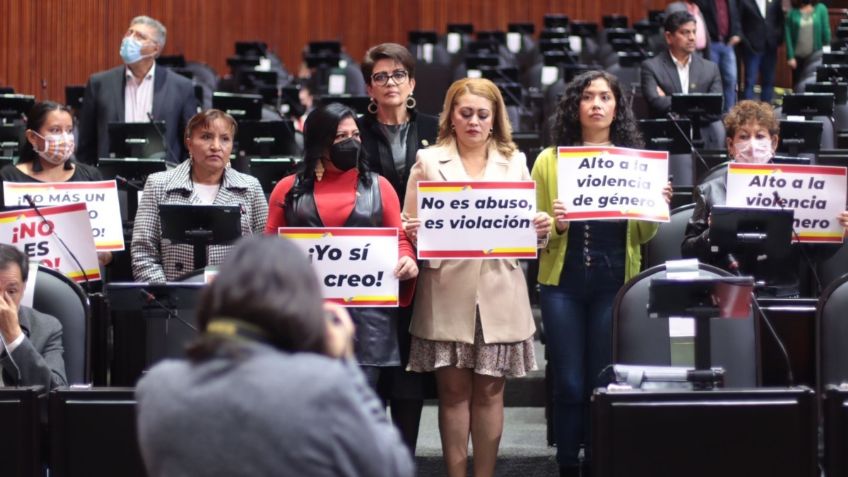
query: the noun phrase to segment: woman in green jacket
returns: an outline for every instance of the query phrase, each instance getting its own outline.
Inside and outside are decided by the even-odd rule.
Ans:
[[[640,272],[640,246],[655,236],[657,223],[633,220],[564,221],[565,205],[558,199],[556,147],[549,147],[538,156],[531,173],[537,185],[537,208],[556,218],[548,246],[541,251],[539,277],[541,287],[540,302],[548,352],[553,371],[554,401],[553,422],[561,475],[578,475],[578,452],[581,444],[588,444],[589,423],[586,419],[590,392],[599,384],[598,375],[611,361],[612,304],[617,291],[630,278]],[[624,99],[617,78],[603,71],[590,71],[577,76],[567,87],[559,106],[553,135],[558,146],[615,146],[639,148],[644,144],[632,112]],[[666,199],[670,201],[671,187],[666,186]]]
[[[822,50],[823,45],[829,45],[831,40],[831,34],[827,7],[823,4],[813,0],[793,0],[792,7],[785,17],[785,40],[788,65],[792,70],[793,87],[805,79],[800,77],[805,65],[813,53]]]

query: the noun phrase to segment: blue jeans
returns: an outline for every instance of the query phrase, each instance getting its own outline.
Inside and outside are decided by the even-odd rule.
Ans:
[[[737,73],[736,55],[733,47],[721,42],[712,42],[710,45],[710,60],[718,65],[722,79],[724,102],[724,107],[723,111],[727,111],[733,107],[736,103]]]
[[[745,85],[743,99],[753,99],[754,95],[753,89],[759,73],[761,81],[761,91],[760,100],[766,102],[770,103],[773,97],[776,70],[776,49],[762,53],[758,53],[746,52],[744,56],[745,70]]]
[[[542,285],[540,292],[540,304],[546,339],[546,344],[553,375],[553,420],[558,462],[561,466],[578,464],[577,456],[581,443],[590,444],[588,406],[590,394],[595,387],[607,384],[598,376],[611,361],[611,341],[612,309],[615,295],[623,283],[624,273],[623,266],[610,266],[606,263],[600,263],[588,268],[578,261],[568,260],[558,286]]]

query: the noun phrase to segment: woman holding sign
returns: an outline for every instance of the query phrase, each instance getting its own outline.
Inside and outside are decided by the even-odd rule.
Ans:
[[[765,280],[765,286],[758,288],[758,295],[780,297],[795,297],[800,295],[800,284],[798,272],[801,255],[808,255],[810,267],[814,266],[812,259],[822,259],[836,252],[836,247],[830,246],[809,247],[803,244],[804,250],[793,243],[785,260],[761,260],[754,254],[712,253],[710,242],[711,213],[714,206],[727,204],[727,174],[718,174],[695,187],[693,193],[695,208],[687,226],[682,247],[682,256],[697,258],[702,262],[711,263],[734,273],[743,272]],[[779,121],[771,104],[747,100],[738,103],[725,117],[724,122],[727,132],[727,150],[734,163],[751,164],[763,164],[771,162],[778,145]],[[843,227],[848,227],[848,210],[835,217]]]
[[[532,175],[536,182],[538,207],[554,216],[555,222],[550,241],[541,254],[539,267],[540,303],[554,379],[554,429],[561,475],[578,476],[578,454],[581,444],[588,445],[588,404],[591,391],[600,384],[599,374],[611,361],[612,307],[615,295],[624,283],[639,272],[641,259],[640,247],[654,236],[658,227],[658,223],[634,220],[566,221],[566,205],[559,199],[557,173],[557,148],[552,146],[541,153],[534,164]],[[577,76],[567,87],[559,105],[553,135],[557,140],[556,146],[611,146],[639,148],[644,145],[632,112],[624,99],[617,78],[603,71],[590,71]],[[664,191],[666,202],[670,201],[671,189],[669,184]]]
[[[0,180],[11,182],[67,182],[100,181],[102,177],[99,170],[93,167],[79,163],[73,159],[75,144],[73,131],[74,121],[70,108],[52,101],[43,101],[35,104],[31,109],[27,117],[25,136],[20,149],[20,156],[17,163],[4,166],[0,171]],[[111,252],[100,252],[97,257],[101,265],[106,265],[112,260]]]
[[[444,456],[449,476],[465,476],[469,433],[474,447],[474,475],[493,475],[503,425],[503,394],[506,376],[521,376],[536,368],[533,343],[535,329],[524,275],[516,259],[459,260],[425,260],[419,279],[411,326],[412,340],[408,370],[428,372],[435,370],[439,399],[439,422]],[[436,147],[419,150],[408,181],[404,208],[406,232],[416,241],[420,223],[418,205],[418,181],[530,181],[524,154],[518,151],[513,141],[503,99],[497,86],[488,80],[467,78],[454,82],[447,92],[439,124],[439,135]],[[550,231],[551,218],[543,212],[534,217],[533,224],[538,237],[544,241]]]
[[[304,159],[296,173],[282,179],[271,194],[269,214],[265,233],[277,235],[279,227],[372,227],[401,228],[399,200],[390,183],[384,178],[370,171],[363,151],[353,110],[339,103],[331,103],[314,110],[307,118],[304,125]],[[361,308],[349,308],[356,325],[355,354],[370,384],[385,401],[391,398],[391,388],[384,383],[400,364],[396,308]],[[417,277],[418,271],[412,247],[405,234],[398,232],[399,255],[395,273],[399,280],[405,281]],[[402,285],[400,301],[403,306],[411,297],[411,287]]]

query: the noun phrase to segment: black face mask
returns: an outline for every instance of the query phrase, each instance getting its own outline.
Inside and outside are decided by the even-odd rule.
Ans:
[[[333,144],[330,150],[330,160],[335,167],[342,171],[347,171],[357,166],[360,154],[361,147],[361,143],[357,140],[353,138],[349,138],[340,142]]]

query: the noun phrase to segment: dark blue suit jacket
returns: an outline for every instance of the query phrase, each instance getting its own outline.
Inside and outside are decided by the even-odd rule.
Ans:
[[[81,162],[95,165],[100,157],[109,157],[108,122],[125,122],[125,66],[121,65],[106,71],[98,72],[91,76],[86,87],[79,126],[79,142],[76,155]],[[158,64],[155,71],[152,115],[156,121],[165,121],[165,134],[168,150],[168,161],[179,162],[185,158],[186,154],[182,138],[185,127],[189,119],[197,112],[198,105],[192,81]]]

